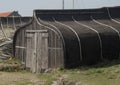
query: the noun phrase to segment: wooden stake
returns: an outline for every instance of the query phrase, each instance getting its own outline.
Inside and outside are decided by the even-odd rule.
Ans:
[[[16,29],[14,17],[13,15],[13,24],[15,31]]]
[[[62,2],[62,8],[64,11],[64,0]]]
[[[19,16],[21,27],[23,23],[22,24],[21,16],[20,18]]]

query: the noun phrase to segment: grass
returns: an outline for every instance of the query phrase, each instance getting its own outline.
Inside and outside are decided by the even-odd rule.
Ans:
[[[15,72],[16,71],[12,72],[0,72],[0,85],[51,85],[53,81],[56,81],[60,79],[60,78],[64,78],[63,79],[75,82],[80,82],[80,85],[119,85],[120,83],[120,60],[113,60],[112,62],[110,61],[104,61],[96,65],[92,66],[82,66],[76,69],[66,69],[62,68],[54,69],[52,72],[48,73],[34,74],[30,72],[23,70],[19,70]],[[14,62],[16,62],[15,60]]]
[[[56,80],[60,77],[62,77],[67,80],[76,82],[80,82],[81,84],[82,85],[119,85],[120,83],[120,63],[119,65],[120,61],[118,60],[113,60],[112,62],[110,61],[103,61],[103,62],[93,66],[83,66],[77,69],[68,69],[70,70],[64,69],[57,69],[50,73],[43,74],[41,75],[43,76],[39,75],[40,77],[38,78],[48,79],[47,83],[48,81],[50,82],[56,79]],[[48,84],[44,84],[46,85],[50,85],[50,83]]]
[[[21,66],[21,64],[17,59],[17,61],[13,59],[12,60],[0,61],[0,71],[1,69],[0,76],[0,85],[51,85],[53,81],[59,80],[59,78],[65,78],[63,79],[75,82],[80,82],[80,85],[120,85],[120,60],[113,60],[112,62],[107,60],[105,60],[102,62],[96,65],[92,66],[82,66],[76,69],[69,69],[60,68],[56,69],[49,73],[38,74],[34,74],[24,70],[24,67]],[[14,30],[10,29],[4,29],[4,30],[7,34],[7,36],[12,37],[14,33]],[[1,30],[0,31],[0,37],[4,37]],[[4,42],[4,40],[1,40],[0,43]],[[7,64],[9,63],[10,65]]]
[[[0,71],[11,72],[16,72],[22,70],[24,70],[24,67],[20,61],[15,59],[11,57],[6,60],[1,60],[0,63]]]
[[[51,85],[53,83],[51,82],[57,80],[57,77],[51,73],[52,74],[48,73],[44,73],[46,74],[39,74],[38,77],[39,79],[43,79],[45,85]]]
[[[84,85],[84,84],[87,85],[119,85],[120,83],[120,66],[119,62],[120,64],[119,60],[117,60],[110,62],[108,61],[100,63],[98,65],[87,67],[82,67],[79,69],[68,70],[63,74],[65,74],[69,75],[68,80],[77,81],[75,82],[80,82]]]

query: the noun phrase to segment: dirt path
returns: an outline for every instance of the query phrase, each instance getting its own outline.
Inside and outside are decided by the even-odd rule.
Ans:
[[[37,75],[31,73],[21,72],[23,73],[19,72],[0,72],[0,85],[44,85],[44,81],[37,78]]]

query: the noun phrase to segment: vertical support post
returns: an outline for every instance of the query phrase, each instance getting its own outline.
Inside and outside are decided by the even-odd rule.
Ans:
[[[13,17],[13,25],[15,30],[16,30],[15,21],[14,15]]]
[[[64,11],[64,0],[62,2],[62,8]]]
[[[8,27],[8,17],[6,17],[7,19],[7,29]]]
[[[73,1],[73,10],[74,8],[75,3],[74,0]]]
[[[19,17],[21,26],[22,26],[22,23],[21,16]]]

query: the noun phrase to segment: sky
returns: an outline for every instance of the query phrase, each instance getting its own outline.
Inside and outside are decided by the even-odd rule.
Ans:
[[[33,10],[36,9],[62,9],[62,2],[63,0],[6,0],[0,0],[0,12],[13,11],[17,11],[23,16],[32,16],[33,14]],[[74,0],[75,2],[75,7],[73,8],[78,9],[84,9],[93,8],[108,7],[116,6],[120,6],[120,0]],[[72,0],[65,0],[63,1],[65,1],[65,9],[72,9],[73,7],[72,2],[74,1]]]

